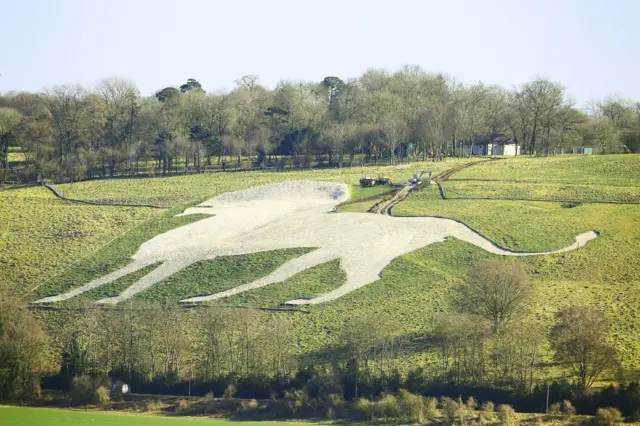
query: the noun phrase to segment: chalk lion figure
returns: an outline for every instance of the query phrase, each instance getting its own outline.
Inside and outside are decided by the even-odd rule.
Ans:
[[[205,302],[223,298],[285,280],[307,269],[339,258],[347,280],[338,288],[313,298],[287,301],[289,305],[316,304],[331,301],[380,279],[383,269],[396,257],[451,237],[467,242],[494,254],[508,256],[529,256],[565,252],[579,248],[598,235],[595,231],[577,235],[575,244],[559,250],[537,253],[520,253],[503,249],[461,223],[447,219],[428,217],[396,217],[359,213],[345,213],[329,214],[334,207],[348,198],[348,187],[344,184],[304,181],[291,181],[222,194],[185,211],[181,215],[200,214],[204,213],[212,216],[161,234],[142,244],[129,265],[66,293],[37,300],[41,303],[66,300],[111,282],[153,264],[161,264],[117,296],[96,302],[114,304],[127,299],[197,262],[222,256],[239,255],[289,248],[317,248],[312,251],[285,263],[270,274],[257,280],[219,293],[188,298],[181,302]]]

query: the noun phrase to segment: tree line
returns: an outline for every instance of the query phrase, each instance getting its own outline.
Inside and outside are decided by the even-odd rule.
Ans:
[[[46,386],[66,389],[81,376],[103,381],[107,378],[127,382],[135,392],[204,395],[210,392],[258,399],[281,398],[296,389],[315,394],[337,395],[350,400],[372,397],[404,388],[417,394],[443,396],[464,390],[467,394],[527,407],[538,402],[546,384],[561,371],[565,379],[554,385],[554,399],[584,397],[597,380],[627,379],[620,368],[616,349],[610,345],[610,324],[602,313],[590,306],[570,306],[559,311],[551,328],[533,319],[535,288],[522,264],[513,261],[493,260],[478,264],[470,270],[464,282],[452,294],[451,313],[438,316],[432,328],[413,335],[400,334],[398,322],[383,314],[355,316],[341,325],[333,344],[312,353],[301,353],[292,314],[213,306],[188,310],[176,305],[127,301],[114,308],[101,308],[89,301],[68,302],[56,311],[29,310],[26,304],[5,288],[0,293],[0,400],[24,399],[37,396],[44,376]],[[411,355],[419,354],[426,361],[419,366],[412,365]]]
[[[70,84],[46,88],[39,93],[15,92],[0,95],[0,181],[10,172],[17,179],[27,181],[39,178],[75,180],[119,175],[195,173],[214,168],[345,166],[381,160],[391,163],[444,156],[465,156],[464,145],[491,134],[502,134],[514,140],[525,154],[546,154],[571,151],[577,147],[594,147],[598,153],[635,152],[640,146],[640,104],[619,95],[613,95],[578,110],[562,85],[544,78],[536,78],[518,87],[506,88],[481,84],[467,85],[441,74],[429,73],[416,66],[406,66],[395,72],[372,68],[354,80],[330,76],[319,82],[299,81],[280,81],[272,90],[262,86],[257,76],[249,75],[239,78],[233,90],[207,93],[194,78],[177,87],[169,86],[148,97],[141,96],[134,83],[122,78],[107,78],[90,87]],[[24,161],[9,171],[9,150],[18,150],[24,154]]]

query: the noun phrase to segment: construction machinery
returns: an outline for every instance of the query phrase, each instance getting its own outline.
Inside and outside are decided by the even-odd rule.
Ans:
[[[408,183],[411,184],[416,185],[422,183],[423,177],[427,172],[423,171],[419,174],[414,174],[413,178],[409,178]],[[429,184],[431,181],[432,173],[433,172],[429,171]]]
[[[363,187],[372,187],[376,185],[376,180],[373,178],[369,177],[365,177],[360,179],[360,186]]]
[[[393,183],[391,178],[387,177],[381,177],[375,178],[369,177],[365,177],[360,179],[360,186],[363,187],[371,187],[383,185],[390,185]]]

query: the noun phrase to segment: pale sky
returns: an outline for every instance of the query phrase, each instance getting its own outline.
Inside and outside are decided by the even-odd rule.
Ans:
[[[372,66],[396,70],[404,64],[417,64],[429,71],[443,72],[465,83],[483,82],[508,87],[528,81],[537,74],[564,84],[579,104],[617,92],[640,101],[640,0],[333,0],[225,0],[0,0],[0,92],[15,90],[37,91],[46,86],[67,83],[92,84],[106,76],[122,76],[134,81],[145,96],[169,85],[179,86],[189,78],[197,78],[208,91],[233,87],[233,80],[245,74],[257,74],[263,83],[272,88],[279,79],[322,80],[325,76],[356,77]]]

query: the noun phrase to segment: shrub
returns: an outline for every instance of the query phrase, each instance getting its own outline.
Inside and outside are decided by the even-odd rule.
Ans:
[[[466,404],[466,409],[470,411],[474,411],[476,410],[478,406],[478,402],[471,396],[467,399],[465,406]]]
[[[358,398],[353,405],[353,409],[355,417],[366,420],[373,420],[375,416],[375,404],[369,400],[365,398]]]
[[[438,402],[436,398],[429,397],[424,399],[424,414],[427,418],[432,419],[438,416],[438,409],[437,411]]]
[[[82,405],[91,404],[96,402],[96,396],[94,382],[91,377],[86,375],[74,377],[72,381],[71,394],[71,399],[74,404]]]
[[[562,208],[573,208],[583,205],[579,202],[564,202],[560,204]]]
[[[568,416],[572,416],[576,414],[576,410],[574,406],[572,405],[570,401],[566,400],[565,399],[562,403],[561,408],[560,408],[563,415]]]
[[[555,416],[557,416],[561,414],[561,404],[559,403],[555,403],[551,405],[549,409],[549,414]]]
[[[146,411],[156,411],[161,409],[162,408],[162,404],[160,400],[153,400],[146,403],[145,408]]]
[[[517,424],[516,412],[511,405],[502,404],[498,406],[497,410],[498,412],[498,417],[502,425],[509,426]]]
[[[331,420],[335,419],[336,418],[336,414],[335,409],[331,407],[327,407],[326,413],[326,417]]]
[[[306,389],[299,389],[297,390],[285,391],[285,402],[291,414],[296,414],[309,404],[309,397]]]
[[[593,424],[597,426],[613,426],[618,424],[622,422],[623,418],[621,413],[618,409],[614,408],[599,408],[593,420]]]
[[[343,396],[341,394],[337,394],[329,394],[326,398],[325,404],[326,406],[326,416],[331,419],[335,418],[338,415],[342,415],[344,412],[344,406],[345,404]]]
[[[94,392],[94,399],[96,403],[102,407],[104,407],[109,403],[110,399],[110,393],[109,389],[104,386],[99,386]]]
[[[215,413],[216,409],[216,401],[214,393],[211,391],[205,395],[206,403],[206,407],[205,412],[209,414],[214,413]]]
[[[480,408],[481,409],[480,418],[480,419],[484,421],[490,422],[494,420],[494,415],[495,407],[492,401],[484,401]]]
[[[424,401],[422,397],[411,393],[404,389],[400,389],[397,396],[398,404],[401,413],[413,422],[422,423],[424,420]]]
[[[235,396],[237,392],[237,388],[235,384],[231,383],[227,385],[223,394],[223,398],[229,399],[233,399]]]
[[[400,416],[400,410],[398,401],[396,397],[391,394],[386,395],[376,403],[376,413],[377,417],[386,418],[396,418]]]
[[[247,412],[250,411],[257,409],[259,405],[256,399],[249,399],[251,400],[246,400],[241,402],[241,411]]]
[[[185,411],[188,407],[188,405],[187,401],[182,398],[181,398],[177,400],[174,407],[174,411],[177,413],[181,413]]]
[[[457,401],[447,397],[442,397],[440,403],[445,417],[448,422],[453,423],[461,417],[461,408]]]

